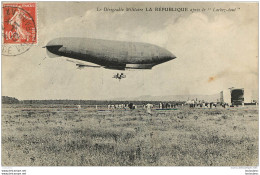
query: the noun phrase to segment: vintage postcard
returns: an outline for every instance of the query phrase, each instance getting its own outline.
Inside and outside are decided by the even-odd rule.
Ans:
[[[68,2],[2,2],[2,103],[1,126],[1,166],[144,166],[258,166],[259,127],[258,90],[258,2],[252,2]]]

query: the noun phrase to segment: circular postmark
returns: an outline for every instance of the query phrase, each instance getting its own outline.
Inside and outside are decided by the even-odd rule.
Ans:
[[[35,15],[31,15],[29,12],[24,9],[19,5],[13,6],[15,5],[11,5],[5,4],[7,5],[4,5],[2,10],[3,14],[2,31],[2,55],[9,56],[15,56],[20,55],[24,53],[30,49],[33,44],[36,44],[37,40],[37,31],[35,23]],[[33,11],[35,12],[35,8]]]

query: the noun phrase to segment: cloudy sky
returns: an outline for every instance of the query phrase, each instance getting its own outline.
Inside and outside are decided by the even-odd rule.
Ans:
[[[103,3],[79,2],[38,2],[38,46],[34,46],[28,51],[22,55],[10,57],[2,56],[2,95],[12,96],[22,100],[27,99],[110,99],[122,97],[136,97],[146,95],[157,96],[197,94],[215,94],[230,87],[243,87],[255,97],[258,97],[258,6],[254,3],[229,3],[225,2],[219,3],[192,3],[188,2],[148,3],[137,2],[127,3],[121,2],[113,3],[109,2]],[[114,40],[146,42],[158,45],[167,49],[175,55],[176,59],[157,66],[150,70],[124,71],[127,78],[119,81],[111,77],[121,71],[90,68],[79,70],[72,62],[67,62],[65,58],[46,58],[46,51],[42,48],[49,40],[63,36],[96,38]],[[97,8],[103,9],[105,7],[110,8],[127,7],[144,8],[166,7],[196,9],[207,9],[203,12],[154,12],[123,12],[97,11]],[[236,9],[231,12],[215,11],[219,9],[230,9]]]

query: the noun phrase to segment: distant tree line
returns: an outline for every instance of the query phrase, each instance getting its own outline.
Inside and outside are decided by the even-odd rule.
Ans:
[[[19,100],[13,97],[3,96],[2,97],[2,104],[19,104]]]
[[[5,104],[46,104],[46,105],[51,104],[55,104],[74,105],[110,105],[123,104],[127,104],[132,103],[136,105],[141,105],[149,103],[153,104],[157,104],[161,103],[162,101],[119,101],[103,100],[19,100],[13,97],[3,96],[2,97],[2,103]],[[185,102],[177,101],[164,101],[162,102],[167,103],[176,104],[181,104]]]
[[[149,103],[156,104],[158,104],[162,101],[119,101],[101,100],[22,100],[24,101],[20,101],[20,103],[27,104],[54,104],[79,105],[108,105],[125,104],[133,103],[136,105],[141,105]],[[164,101],[164,103],[169,103],[176,104],[178,103],[181,104],[185,102],[168,101]]]

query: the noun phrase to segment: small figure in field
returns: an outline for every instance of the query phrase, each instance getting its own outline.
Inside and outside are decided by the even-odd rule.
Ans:
[[[159,103],[159,109],[162,109],[162,103]]]
[[[77,105],[77,108],[79,112],[81,109],[81,105]]]
[[[151,115],[152,115],[151,107],[152,109],[153,107],[153,105],[148,103],[146,106],[146,112]]]

